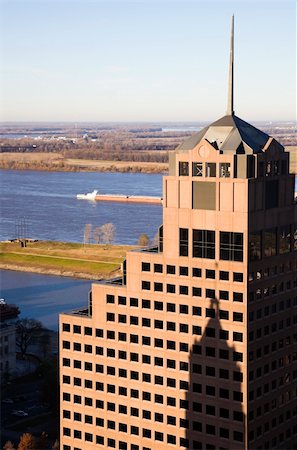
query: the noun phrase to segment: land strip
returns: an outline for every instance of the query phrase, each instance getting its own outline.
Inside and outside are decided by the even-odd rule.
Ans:
[[[116,276],[120,273],[120,266],[127,252],[134,247],[129,246],[109,245],[103,245],[66,243],[49,241],[40,241],[36,242],[27,242],[26,247],[20,247],[20,243],[14,242],[4,242],[0,243],[0,269],[16,270],[39,273],[77,277],[77,278],[96,279],[102,278],[107,279]]]

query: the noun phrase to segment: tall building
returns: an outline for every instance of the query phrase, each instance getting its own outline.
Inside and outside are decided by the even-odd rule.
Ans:
[[[68,450],[111,448],[135,450],[190,449],[292,449],[296,440],[296,387],[297,371],[296,350],[297,300],[296,277],[296,206],[294,202],[294,175],[289,175],[289,155],[277,141],[236,116],[233,109],[233,27],[232,23],[229,90],[227,114],[188,139],[179,146],[170,161],[169,175],[163,178],[163,224],[159,230],[159,245],[155,248],[128,252],[121,278],[93,284],[87,309],[61,314],[60,322],[61,449]]]

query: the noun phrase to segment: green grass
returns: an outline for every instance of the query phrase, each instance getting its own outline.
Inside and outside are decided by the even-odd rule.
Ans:
[[[5,264],[14,264],[24,266],[36,267],[44,269],[52,269],[75,272],[79,272],[95,274],[107,274],[115,270],[119,267],[119,264],[114,264],[107,262],[95,262],[76,259],[49,256],[35,255],[30,255],[4,252],[0,254],[0,261]]]

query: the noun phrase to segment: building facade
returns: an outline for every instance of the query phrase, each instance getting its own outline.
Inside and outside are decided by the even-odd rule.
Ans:
[[[190,449],[291,449],[296,442],[297,314],[296,259],[296,205],[294,201],[294,175],[289,175],[289,155],[277,141],[236,116],[233,110],[233,43],[231,39],[230,84],[227,114],[181,144],[171,158],[169,173],[163,180],[163,224],[159,230],[159,245],[155,248],[132,251],[127,254],[121,278],[93,284],[87,309],[60,314],[61,449],[68,450],[111,448],[135,450]]]

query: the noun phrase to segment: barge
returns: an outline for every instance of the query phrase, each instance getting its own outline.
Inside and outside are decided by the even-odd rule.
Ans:
[[[150,196],[125,195],[115,194],[98,194],[94,197],[96,201],[108,201],[117,202],[138,203],[143,203],[158,204],[162,204],[162,197]]]

